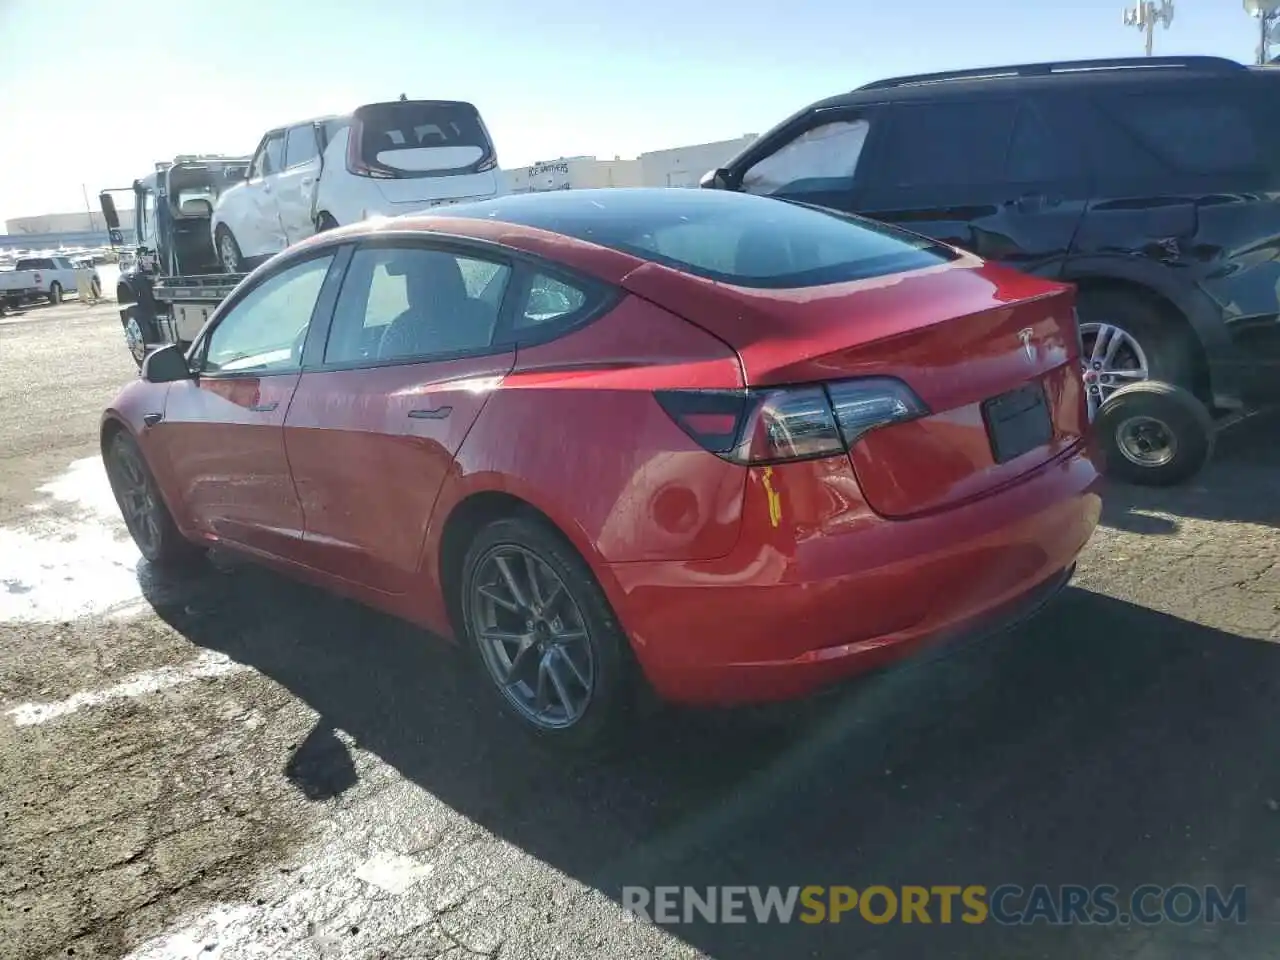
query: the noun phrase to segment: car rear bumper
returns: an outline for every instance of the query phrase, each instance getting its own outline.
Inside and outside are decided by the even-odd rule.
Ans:
[[[1009,486],[958,507],[906,521],[881,519],[863,503],[846,458],[752,469],[739,542],[731,555],[716,561],[612,564],[616,610],[644,672],[660,697],[676,702],[725,705],[791,699],[905,656],[924,645],[1000,628],[1029,616],[1066,583],[1100,516],[1099,476],[1086,447],[1079,446]]]

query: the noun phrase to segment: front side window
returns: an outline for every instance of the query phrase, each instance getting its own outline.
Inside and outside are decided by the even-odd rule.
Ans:
[[[781,195],[800,196],[804,194],[851,189],[870,127],[866,119],[843,119],[807,130],[772,154],[754,164],[744,174],[741,187],[744,192],[767,196]]]
[[[306,124],[291,128],[288,132],[285,153],[285,167],[290,168],[306,163],[318,157],[318,148],[316,138],[316,131],[313,125]]]
[[[327,255],[293,265],[258,285],[230,309],[209,334],[201,370],[208,373],[241,373],[257,375],[294,371],[300,367],[302,348],[323,283],[333,256]]]
[[[406,360],[482,350],[492,345],[503,296],[512,271],[504,264],[450,252],[419,247],[374,247],[357,250],[345,276],[324,358],[328,364]]]
[[[265,142],[254,159],[250,177],[255,179],[270,175],[280,170],[283,157],[284,139],[284,133],[273,133]]]
[[[1018,105],[1014,100],[972,100],[896,104],[893,108],[884,165],[884,179],[890,186],[907,187],[962,186],[999,183],[1003,178],[1004,163],[1014,125]]]

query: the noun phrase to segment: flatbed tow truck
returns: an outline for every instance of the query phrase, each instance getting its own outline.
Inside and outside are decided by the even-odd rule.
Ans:
[[[252,158],[223,155],[181,155],[170,161],[156,162],[154,171],[126,188],[113,188],[100,192],[100,202],[113,250],[123,247],[123,236],[113,194],[132,194],[135,216],[136,245],[130,267],[122,271],[115,291],[126,343],[139,368],[149,351],[171,343],[188,346],[220,302],[232,292],[245,275],[222,273],[210,231],[210,217],[219,194],[242,180]]]

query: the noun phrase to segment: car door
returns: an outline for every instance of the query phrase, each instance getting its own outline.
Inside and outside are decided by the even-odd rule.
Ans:
[[[734,176],[736,188],[743,192],[810,203],[850,212],[858,208],[866,176],[867,161],[882,133],[885,107],[879,103],[855,107],[815,111],[796,124],[781,131],[746,156]]]
[[[259,146],[251,165],[248,178],[231,214],[229,224],[245,257],[258,257],[279,252],[289,245],[281,222],[276,192],[276,182],[283,163],[286,131],[280,130],[267,134]]]
[[[498,320],[511,284],[513,264],[487,250],[397,241],[365,242],[351,257],[321,364],[305,370],[285,422],[285,444],[305,519],[305,548],[308,565],[386,595],[403,594],[415,585],[423,542],[435,500],[461,443],[498,383],[514,366],[514,348],[495,345]]]
[[[968,99],[944,99],[896,103],[889,112],[885,139],[873,162],[868,188],[861,198],[859,212],[1025,270],[1051,276],[1058,273],[1082,219],[1089,197],[1089,180],[1082,161],[1069,139],[1059,136],[1039,103],[1014,96],[985,96]]]
[[[327,249],[273,270],[246,290],[238,291],[193,345],[190,358],[197,375],[190,381],[175,382],[169,390],[162,421],[154,427],[177,482],[183,507],[196,531],[212,541],[223,540],[287,560],[296,556],[302,539],[303,514],[291,479],[282,428],[298,383],[304,346],[314,318],[330,308],[335,294],[325,282],[336,253]]]
[[[280,220],[286,240],[290,245],[314,234],[313,201],[321,164],[318,146],[318,133],[315,124],[307,123],[289,128],[286,135],[283,168],[275,179],[275,191]]]

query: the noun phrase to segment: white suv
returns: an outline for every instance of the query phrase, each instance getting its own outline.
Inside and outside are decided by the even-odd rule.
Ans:
[[[380,215],[395,216],[449,203],[490,198],[505,192],[492,140],[477,109],[463,101],[399,101],[362,106],[349,116],[318,118],[267,132],[257,148],[245,181],[220,195],[210,223],[221,267],[227,272],[238,273],[316,232]]]

